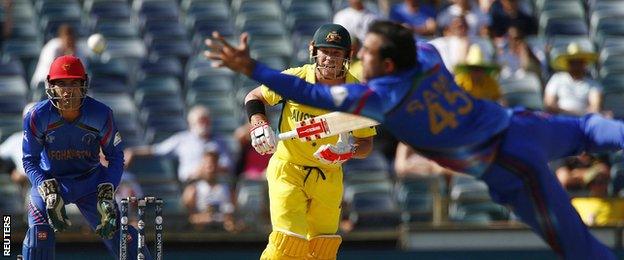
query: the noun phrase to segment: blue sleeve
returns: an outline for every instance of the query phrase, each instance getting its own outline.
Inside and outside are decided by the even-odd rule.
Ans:
[[[122,139],[121,136],[116,127],[112,111],[109,109],[106,121],[103,127],[100,131],[101,135],[100,140],[100,145],[106,160],[108,161],[108,166],[107,173],[113,185],[117,187],[121,179],[124,166],[124,159]]]
[[[257,62],[251,76],[251,78],[265,85],[286,99],[292,100],[299,103],[319,108],[335,111],[340,111],[360,115],[374,119],[380,122],[383,120],[383,111],[379,96],[366,85],[362,83],[358,84],[346,84],[338,86],[329,87],[322,84],[311,84],[300,78],[291,75],[283,74],[279,71],[272,69],[261,63]]]
[[[400,13],[399,10],[401,8],[400,4],[395,4],[391,9],[389,15],[389,19],[396,22],[400,23],[404,23],[406,21]]]
[[[38,128],[37,130],[36,113],[34,109],[25,116],[23,123],[23,127],[24,135],[22,144],[23,156],[23,166],[32,186],[37,187],[47,178],[40,166],[41,158],[41,153],[43,150],[43,134]]]

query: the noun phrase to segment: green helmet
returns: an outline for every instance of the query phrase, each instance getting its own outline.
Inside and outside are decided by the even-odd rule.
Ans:
[[[351,52],[351,38],[349,33],[343,26],[336,24],[324,24],[318,28],[313,37],[313,41],[310,44],[310,60],[316,64],[315,68],[319,73],[323,67],[325,67],[316,62],[318,48],[335,48],[345,50],[345,57],[340,57],[342,60],[340,69],[335,69],[335,74],[330,76],[322,76],[325,78],[332,79],[345,77],[347,73],[349,65]]]
[[[351,46],[351,38],[349,32],[343,26],[336,24],[324,24],[317,29],[313,37],[313,47],[320,47],[339,48],[350,52]]]

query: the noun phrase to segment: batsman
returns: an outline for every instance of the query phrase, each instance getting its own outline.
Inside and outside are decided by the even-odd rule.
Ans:
[[[252,146],[261,154],[274,154],[270,160],[266,173],[268,181],[272,229],[267,246],[260,259],[335,259],[341,242],[341,237],[335,234],[338,228],[343,189],[342,163],[352,158],[365,158],[372,149],[373,137],[376,133],[375,128],[367,128],[340,135],[306,142],[302,142],[295,138],[279,142],[265,113],[265,104],[271,106],[282,104],[281,118],[279,124],[279,132],[286,132],[294,129],[296,122],[328,113],[329,111],[300,104],[282,97],[265,86],[260,86],[249,92],[245,99],[245,104],[251,125],[250,131]],[[348,70],[351,54],[351,42],[349,32],[338,24],[324,24],[316,31],[309,46],[310,56],[313,63],[283,71],[283,73],[296,76],[311,83],[322,83],[329,87],[346,83],[354,83],[358,81]]]
[[[37,103],[26,115],[23,122],[23,164],[32,186],[28,208],[28,221],[29,227],[24,239],[22,251],[25,260],[47,260],[55,258],[55,233],[64,231],[72,225],[64,209],[67,204],[74,203],[114,256],[118,256],[119,238],[119,214],[114,195],[121,178],[124,163],[122,138],[117,130],[111,109],[104,104],[86,95],[88,87],[88,78],[82,63],[77,57],[68,55],[59,57],[52,63],[47,77],[45,91],[49,99]],[[130,228],[132,239],[130,254],[136,258],[136,229]],[[101,150],[108,162],[108,167],[101,166],[99,158]],[[151,259],[149,252],[145,251],[146,259]]]

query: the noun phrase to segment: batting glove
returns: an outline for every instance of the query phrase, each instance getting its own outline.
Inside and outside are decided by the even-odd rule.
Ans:
[[[354,154],[354,147],[349,137],[349,133],[343,133],[339,135],[338,141],[335,145],[327,144],[320,146],[318,150],[314,153],[314,157],[324,164],[341,164],[352,158]]]
[[[275,134],[273,130],[270,125],[266,121],[260,125],[254,127],[250,130],[251,142],[252,145],[257,152],[262,155],[267,154],[272,154],[276,151],[277,145],[277,139]]]
[[[65,208],[65,204],[60,194],[58,182],[54,179],[44,180],[37,188],[40,195],[43,199],[45,203],[46,207],[46,211],[49,223],[55,232],[61,232],[67,229],[71,224],[67,216]]]
[[[103,183],[98,185],[97,202],[97,209],[100,216],[100,224],[96,228],[96,234],[104,239],[112,239],[114,234],[117,230],[117,225],[116,220],[117,216],[116,203],[114,199],[114,186],[110,183]]]

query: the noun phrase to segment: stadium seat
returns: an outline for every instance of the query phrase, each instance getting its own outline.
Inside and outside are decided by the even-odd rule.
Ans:
[[[21,113],[9,113],[3,112],[1,113],[0,114],[0,133],[2,136],[2,141],[9,136],[14,133],[20,131],[22,131],[23,119],[21,115]]]
[[[620,90],[613,90],[615,91],[603,92],[603,110],[608,111],[612,111],[615,118],[620,119],[624,119],[624,102],[621,101],[624,100],[624,91]]]
[[[189,41],[185,39],[177,39],[177,40],[161,38],[162,39],[154,39],[149,47],[150,57],[151,58],[176,57],[185,60],[193,54],[192,47]]]
[[[379,151],[373,150],[369,155],[369,156],[363,159],[351,160],[347,161],[343,166],[343,171],[344,169],[345,174],[349,174],[350,171],[381,171],[388,172],[390,168],[389,164],[385,158]]]
[[[350,185],[345,188],[344,200],[346,204],[346,210],[349,214],[349,219],[353,224],[355,229],[362,230],[383,230],[396,228],[401,221],[400,216],[400,211],[398,206],[392,195],[392,188],[390,183],[363,183]]]
[[[102,34],[107,40],[118,39],[127,39],[138,38],[140,35],[138,27],[135,24],[128,21],[115,19],[116,20],[100,20],[95,24],[94,31]]]
[[[141,118],[145,120],[150,114],[154,114],[173,115],[183,116],[185,112],[185,105],[180,97],[176,95],[177,96],[171,97],[163,97],[145,98],[139,103],[141,107]]]
[[[241,179],[237,185],[236,198],[237,212],[236,214],[238,218],[243,220],[247,224],[255,231],[265,231],[264,226],[269,224],[269,216],[268,189],[266,181],[254,181]]]
[[[27,97],[29,88],[27,84],[22,75],[0,75],[0,98],[3,98],[7,96],[20,96]]]
[[[121,118],[123,117],[128,120],[138,120],[138,111],[130,95],[126,93],[122,94],[116,94],[98,93],[96,92],[89,95],[112,108],[115,116],[115,118]]]
[[[428,222],[433,221],[434,211],[434,203],[436,203],[436,198],[439,198],[444,193],[440,190],[444,183],[438,176],[433,176],[431,177],[411,177],[407,179],[403,179],[397,182],[395,195],[399,206],[402,212],[401,217],[403,222],[407,223],[412,222]]]
[[[144,37],[146,38],[146,44],[149,45],[154,40],[161,40],[165,39],[174,40],[188,40],[188,34],[185,27],[181,23],[177,22],[165,21],[155,21],[145,25],[144,31],[145,31]]]
[[[504,207],[492,202],[489,194],[487,185],[483,181],[467,176],[455,176],[452,181],[450,194],[449,219],[461,222],[471,222],[486,223],[490,221],[505,220],[509,220],[509,211]]]
[[[595,42],[599,43],[603,42],[606,37],[611,36],[624,36],[624,25],[621,23],[622,19],[621,17],[611,17],[605,18],[600,20],[596,26],[595,37]]]
[[[129,64],[126,60],[119,58],[116,58],[105,61],[94,59],[89,59],[87,69],[89,72],[89,76],[92,78],[102,77],[111,78],[119,82],[125,83],[129,82],[129,74],[131,70]]]
[[[232,76],[220,75],[215,76],[200,76],[191,80],[187,81],[187,85],[186,89],[192,89],[204,92],[209,92],[213,93],[217,96],[222,96],[231,95],[235,90]]]
[[[121,20],[130,19],[131,15],[131,10],[127,0],[112,0],[110,1],[85,1],[84,6],[85,12],[99,19],[105,18],[106,19],[119,19]]]
[[[160,57],[162,58],[150,59],[146,59],[141,62],[141,74],[136,78],[143,79],[149,75],[154,76],[171,76],[176,78],[181,81],[183,74],[183,66],[178,58],[171,57]]]
[[[507,107],[514,107],[519,106],[536,110],[543,110],[544,105],[543,104],[543,99],[541,93],[536,91],[528,90],[519,90],[521,91],[516,91],[505,93],[503,95],[503,99],[506,100]]]
[[[541,83],[539,76],[534,73],[526,72],[524,75],[515,77],[503,78],[499,79],[499,83],[501,87],[501,90],[503,94],[515,92],[520,91],[524,91],[541,92],[542,88]]]
[[[391,181],[390,177],[390,173],[385,171],[365,170],[361,170],[355,171],[351,170],[344,173],[344,182],[349,184],[353,184],[365,182],[386,182]]]
[[[38,29],[35,23],[31,21],[29,22],[23,22],[17,23],[12,25],[10,39],[17,40],[25,40],[36,41],[40,36]]]
[[[140,60],[144,59],[147,55],[147,50],[142,40],[138,38],[129,38],[125,39],[111,39],[107,40],[107,47],[102,56],[106,59],[121,58],[133,60]]]
[[[624,190],[623,192],[624,186],[624,164],[623,162],[619,162],[612,165],[610,171],[611,181],[610,185],[609,190],[610,195],[614,197],[622,197]]]
[[[174,165],[170,158],[158,156],[138,156],[133,158],[132,163],[128,167],[128,171],[134,174],[141,185],[148,184],[155,184],[170,183],[173,181],[177,180]]]

